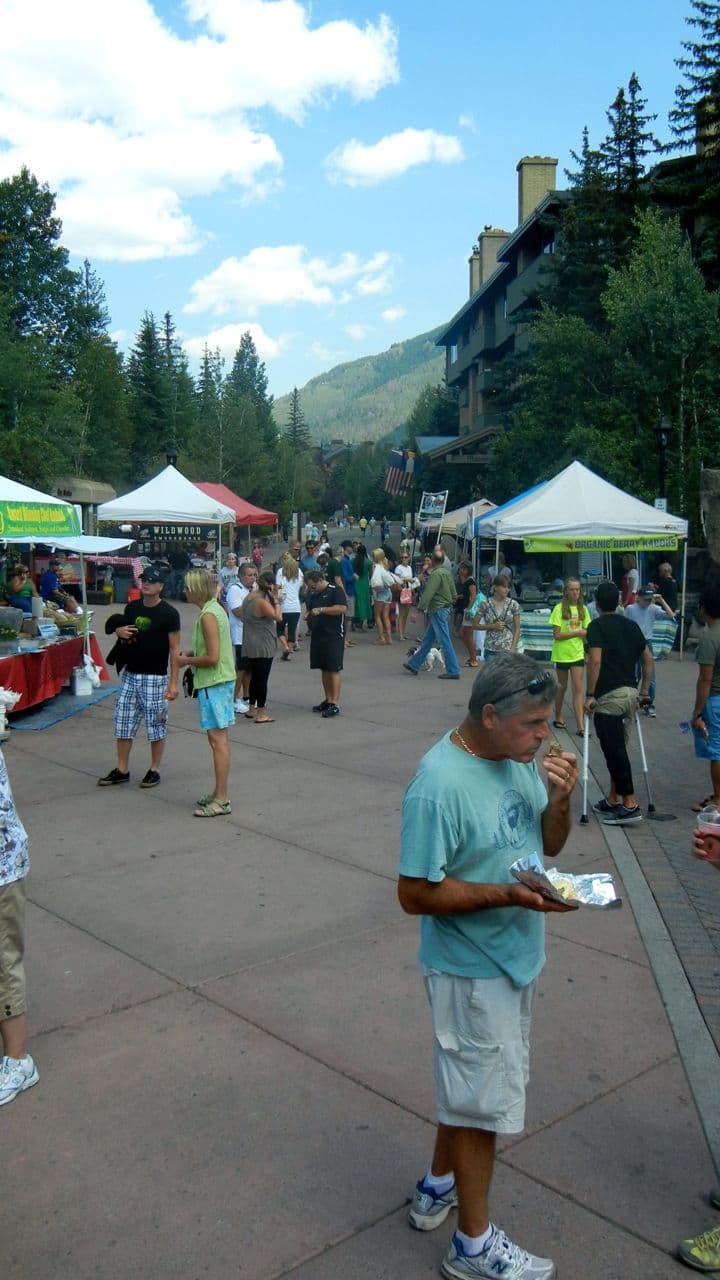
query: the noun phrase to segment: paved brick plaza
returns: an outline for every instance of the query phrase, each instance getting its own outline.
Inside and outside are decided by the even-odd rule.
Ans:
[[[42,1081],[0,1115],[6,1218],[0,1249],[2,1278],[263,1280],[292,1274],[297,1280],[410,1280],[436,1274],[449,1231],[418,1235],[405,1226],[405,1201],[427,1161],[433,1132],[428,1021],[414,958],[416,923],[400,914],[394,891],[401,793],[421,753],[463,714],[473,673],[452,684],[401,672],[402,648],[378,649],[363,635],[347,657],[342,716],[325,722],[308,710],[321,694],[304,648],[292,663],[274,663],[269,701],[277,723],[260,730],[242,718],[233,731],[232,818],[195,823],[189,812],[209,780],[209,752],[191,701],[175,703],[161,787],[146,793],[136,787],[148,763],[145,742],[135,745],[131,786],[107,791],[94,783],[113,763],[112,698],[42,733],[14,733],[5,751],[17,799],[32,840],[28,953],[32,1044]],[[612,834],[613,850],[636,897],[619,911],[549,918],[549,953],[536,1028],[527,1132],[503,1143],[493,1193],[493,1213],[511,1235],[533,1251],[555,1257],[561,1280],[662,1280],[691,1274],[671,1257],[677,1240],[719,1221],[704,1199],[716,1172],[663,1004],[686,1040],[690,1078],[711,1085],[717,1058],[720,976],[720,876],[689,855],[690,803],[706,793],[707,773],[676,726],[690,711],[695,664],[673,659],[658,671],[658,720],[643,722],[657,808],[678,818]],[[613,867],[604,834],[594,821],[576,829],[559,864],[571,870]],[[663,947],[660,997],[650,963]],[[702,1114],[715,1155],[717,1118]],[[182,606],[184,637],[188,640],[195,612]],[[602,784],[605,775],[596,743],[591,761]],[[668,981],[668,934],[677,966]]]

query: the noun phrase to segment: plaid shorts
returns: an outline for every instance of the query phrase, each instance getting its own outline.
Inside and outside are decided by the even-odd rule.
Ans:
[[[166,739],[168,724],[168,705],[164,698],[167,682],[167,675],[143,674],[124,671],[120,691],[116,702],[114,720],[115,738],[128,740],[133,738],[142,719],[146,721],[148,741],[152,742]]]

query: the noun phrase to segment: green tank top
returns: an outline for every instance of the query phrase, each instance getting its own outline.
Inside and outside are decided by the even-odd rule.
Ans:
[[[193,653],[198,656],[206,656],[207,650],[201,622],[203,615],[212,614],[216,620],[219,634],[220,650],[219,662],[213,667],[194,667],[194,686],[199,689],[235,680],[234,650],[231,642],[228,618],[223,608],[216,599],[211,599],[202,608],[195,624],[193,642]]]

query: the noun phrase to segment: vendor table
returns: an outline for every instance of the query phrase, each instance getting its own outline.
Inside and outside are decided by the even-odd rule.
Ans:
[[[536,656],[541,655],[549,659],[553,642],[552,629],[549,624],[549,614],[540,612],[528,613],[523,612],[521,619],[521,641],[523,650]],[[666,658],[672,648],[677,632],[677,624],[669,618],[656,620],[653,626],[653,634],[651,643],[653,655],[656,661]]]
[[[82,665],[83,638],[79,636],[75,638],[62,639],[42,650],[17,654],[0,659],[0,685],[21,694],[21,698],[9,714],[29,708],[55,696],[70,682],[73,669]],[[95,636],[90,634],[90,652],[92,660],[99,667],[101,680],[108,681],[109,676]]]

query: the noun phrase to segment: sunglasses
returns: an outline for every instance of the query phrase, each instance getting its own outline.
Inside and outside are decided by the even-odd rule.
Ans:
[[[505,694],[494,700],[495,703],[506,699],[522,692],[526,692],[532,696],[538,695],[554,684],[554,676],[549,670],[544,672],[530,679],[528,683]]]

